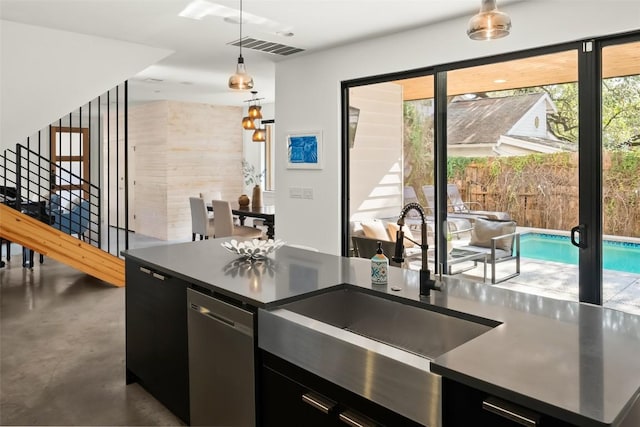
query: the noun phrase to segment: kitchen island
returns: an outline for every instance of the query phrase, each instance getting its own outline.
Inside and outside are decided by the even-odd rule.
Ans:
[[[220,246],[220,239],[132,250],[125,253],[127,268],[127,381],[138,381],[188,423],[189,419],[189,397],[186,293],[188,288],[220,299],[255,314],[254,333],[257,372],[261,369],[262,350],[258,347],[261,314],[282,311],[281,306],[341,287],[355,288],[415,307],[488,325],[490,329],[430,360],[418,357],[412,361],[415,369],[427,371],[443,379],[433,384],[442,388],[442,414],[423,414],[421,408],[388,407],[383,400],[372,399],[375,405],[386,407],[406,420],[421,425],[438,425],[453,426],[467,424],[454,413],[469,413],[472,421],[484,405],[508,417],[514,404],[517,415],[521,409],[540,425],[640,426],[640,317],[591,305],[557,300],[495,288],[489,285],[445,277],[441,283],[442,289],[425,298],[418,295],[418,273],[406,269],[390,268],[389,286],[370,285],[369,260],[339,257],[285,246],[265,260],[255,263],[240,260]],[[157,351],[176,353],[175,359],[164,361],[175,369],[176,362],[181,367],[169,383],[156,387],[158,372],[165,372],[166,365],[148,373],[148,361],[157,357]],[[150,310],[146,300],[158,303],[159,288],[149,288],[148,278],[157,279],[172,295]],[[256,401],[266,405],[262,388],[266,381],[256,380]],[[255,410],[257,423],[262,424],[264,408],[258,403]],[[405,328],[419,328],[429,335],[429,324],[407,324]],[[364,389],[351,391],[366,400],[372,396]],[[160,329],[159,343],[153,340],[149,331]],[[179,412],[166,402],[178,400]],[[143,321],[138,321],[137,312],[144,312]],[[386,313],[375,313],[383,322]],[[487,420],[483,425],[500,425]],[[393,357],[383,355],[381,361]]]

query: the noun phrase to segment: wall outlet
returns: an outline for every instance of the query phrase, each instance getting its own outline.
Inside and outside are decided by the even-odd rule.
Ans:
[[[299,199],[303,198],[303,189],[299,187],[289,187],[289,197],[293,199]]]
[[[302,188],[302,198],[305,199],[313,199],[313,189],[311,188]]]

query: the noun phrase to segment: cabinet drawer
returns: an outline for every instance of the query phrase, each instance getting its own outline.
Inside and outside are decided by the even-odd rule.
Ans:
[[[336,403],[323,396],[313,392],[307,388],[268,368],[264,368],[262,378],[263,389],[262,404],[262,420],[264,426],[298,426],[302,425],[313,427],[334,426],[338,424],[333,415],[336,409]]]
[[[264,426],[337,426],[341,427],[356,426],[370,427],[368,426],[419,427],[419,424],[373,402],[269,353],[260,352],[263,362],[261,373],[261,413]]]
[[[520,427],[524,426],[531,427],[569,427],[574,425],[550,416],[493,396],[487,393],[451,380],[443,378],[442,384],[443,388],[443,426],[471,425],[481,427]]]

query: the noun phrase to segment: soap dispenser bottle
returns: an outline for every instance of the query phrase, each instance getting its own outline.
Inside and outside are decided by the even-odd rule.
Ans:
[[[381,285],[386,285],[388,280],[388,274],[389,260],[384,254],[382,249],[382,245],[380,241],[377,241],[378,246],[376,254],[371,258],[371,278],[372,284]]]

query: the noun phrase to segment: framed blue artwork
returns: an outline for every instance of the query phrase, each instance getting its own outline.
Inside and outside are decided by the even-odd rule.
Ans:
[[[287,169],[322,169],[322,131],[301,131],[299,132],[291,132],[287,138]]]

